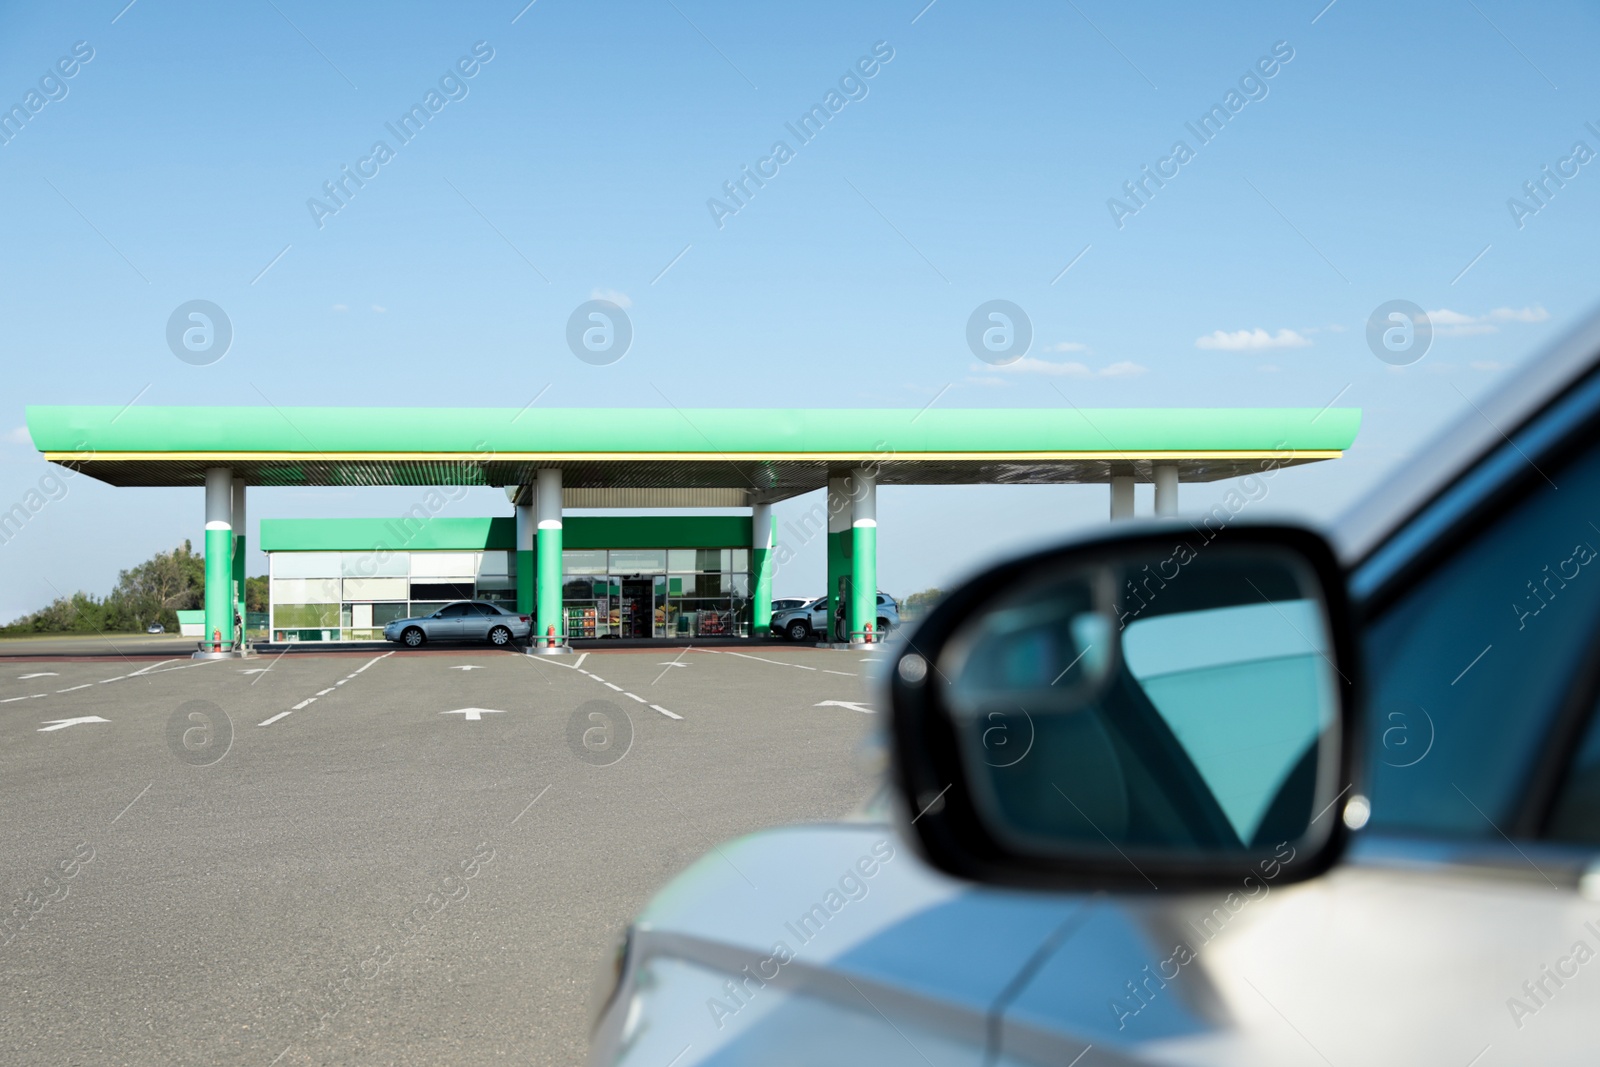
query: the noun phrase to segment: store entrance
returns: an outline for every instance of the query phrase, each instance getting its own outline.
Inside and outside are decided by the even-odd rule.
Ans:
[[[656,604],[656,581],[649,577],[621,577],[619,632],[622,638],[647,638],[655,636]]]

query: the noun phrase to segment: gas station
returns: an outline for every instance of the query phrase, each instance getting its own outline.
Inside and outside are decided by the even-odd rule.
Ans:
[[[259,545],[270,557],[273,641],[368,639],[389,615],[456,599],[488,598],[532,617],[534,651],[557,654],[590,637],[766,637],[773,568],[794,552],[776,541],[773,504],[825,488],[825,514],[802,524],[807,538],[826,529],[829,618],[842,604],[851,644],[871,643],[877,609],[877,491],[880,486],[1106,484],[1111,520],[1133,519],[1136,483],[1153,483],[1155,516],[1177,516],[1179,484],[1215,481],[1339,458],[1360,430],[1359,409],[589,409],[29,406],[27,427],[43,458],[116,487],[202,487],[206,579],[203,657],[244,654],[234,617],[242,618],[250,488],[408,486],[424,491],[418,504],[395,519],[273,519],[260,523]],[[483,518],[440,517],[436,487],[503,487],[510,514]],[[569,517],[572,510],[616,512]],[[706,509],[720,514],[659,514]]]

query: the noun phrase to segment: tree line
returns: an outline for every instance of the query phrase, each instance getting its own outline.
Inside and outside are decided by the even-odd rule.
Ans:
[[[204,607],[204,556],[195,554],[187,539],[182,545],[120,572],[116,587],[104,598],[82,591],[56,598],[51,604],[1,628],[0,634],[138,632],[157,622],[169,632],[178,632],[177,611]],[[246,579],[246,604],[248,612],[267,610],[267,580],[265,576]]]

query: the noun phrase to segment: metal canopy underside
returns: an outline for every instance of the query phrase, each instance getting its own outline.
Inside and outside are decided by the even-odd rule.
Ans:
[[[1354,440],[1361,414],[1351,409],[882,410],[533,409],[213,408],[28,408],[28,426],[37,447],[51,460],[117,486],[199,486],[208,467],[231,466],[235,476],[257,486],[526,486],[539,468],[561,467],[570,506],[689,506],[677,500],[771,502],[822,488],[830,475],[868,465],[885,485],[1106,483],[1116,473],[1150,481],[1154,462],[1176,463],[1183,482],[1208,481],[1337,457]]]

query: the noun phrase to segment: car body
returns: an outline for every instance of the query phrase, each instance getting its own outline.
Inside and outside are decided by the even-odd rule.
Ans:
[[[164,625],[160,623],[153,623],[147,627],[146,633],[152,635],[165,633]]]
[[[786,613],[792,610],[803,608],[813,602],[816,598],[812,597],[790,597],[773,600],[771,604],[771,614],[776,615]]]
[[[515,641],[525,641],[530,637],[532,627],[530,618],[492,603],[480,601],[460,601],[446,605],[429,616],[396,620],[385,625],[383,633],[386,640],[415,648],[430,642],[484,642],[499,647],[509,646]]]
[[[821,597],[780,612],[774,612],[771,623],[771,634],[795,641],[801,641],[819,638],[828,633],[828,598]],[[899,606],[892,597],[880,591],[877,595],[877,618],[874,623],[874,631],[880,638],[900,626]]]
[[[1241,886],[1240,891],[1024,892],[958,881],[923,864],[880,799],[851,821],[769,830],[721,845],[664,889],[630,927],[595,1025],[594,1064],[729,1063],[1170,1065],[1593,1063],[1600,1045],[1594,1024],[1600,1005],[1600,819],[1600,583],[1600,514],[1588,515],[1600,488],[1600,319],[1589,320],[1488,397],[1342,520],[1330,537],[1343,562],[1360,645],[1354,685],[1365,693],[1365,734],[1354,788],[1371,799],[1370,818],[1335,868],[1298,884]]]

